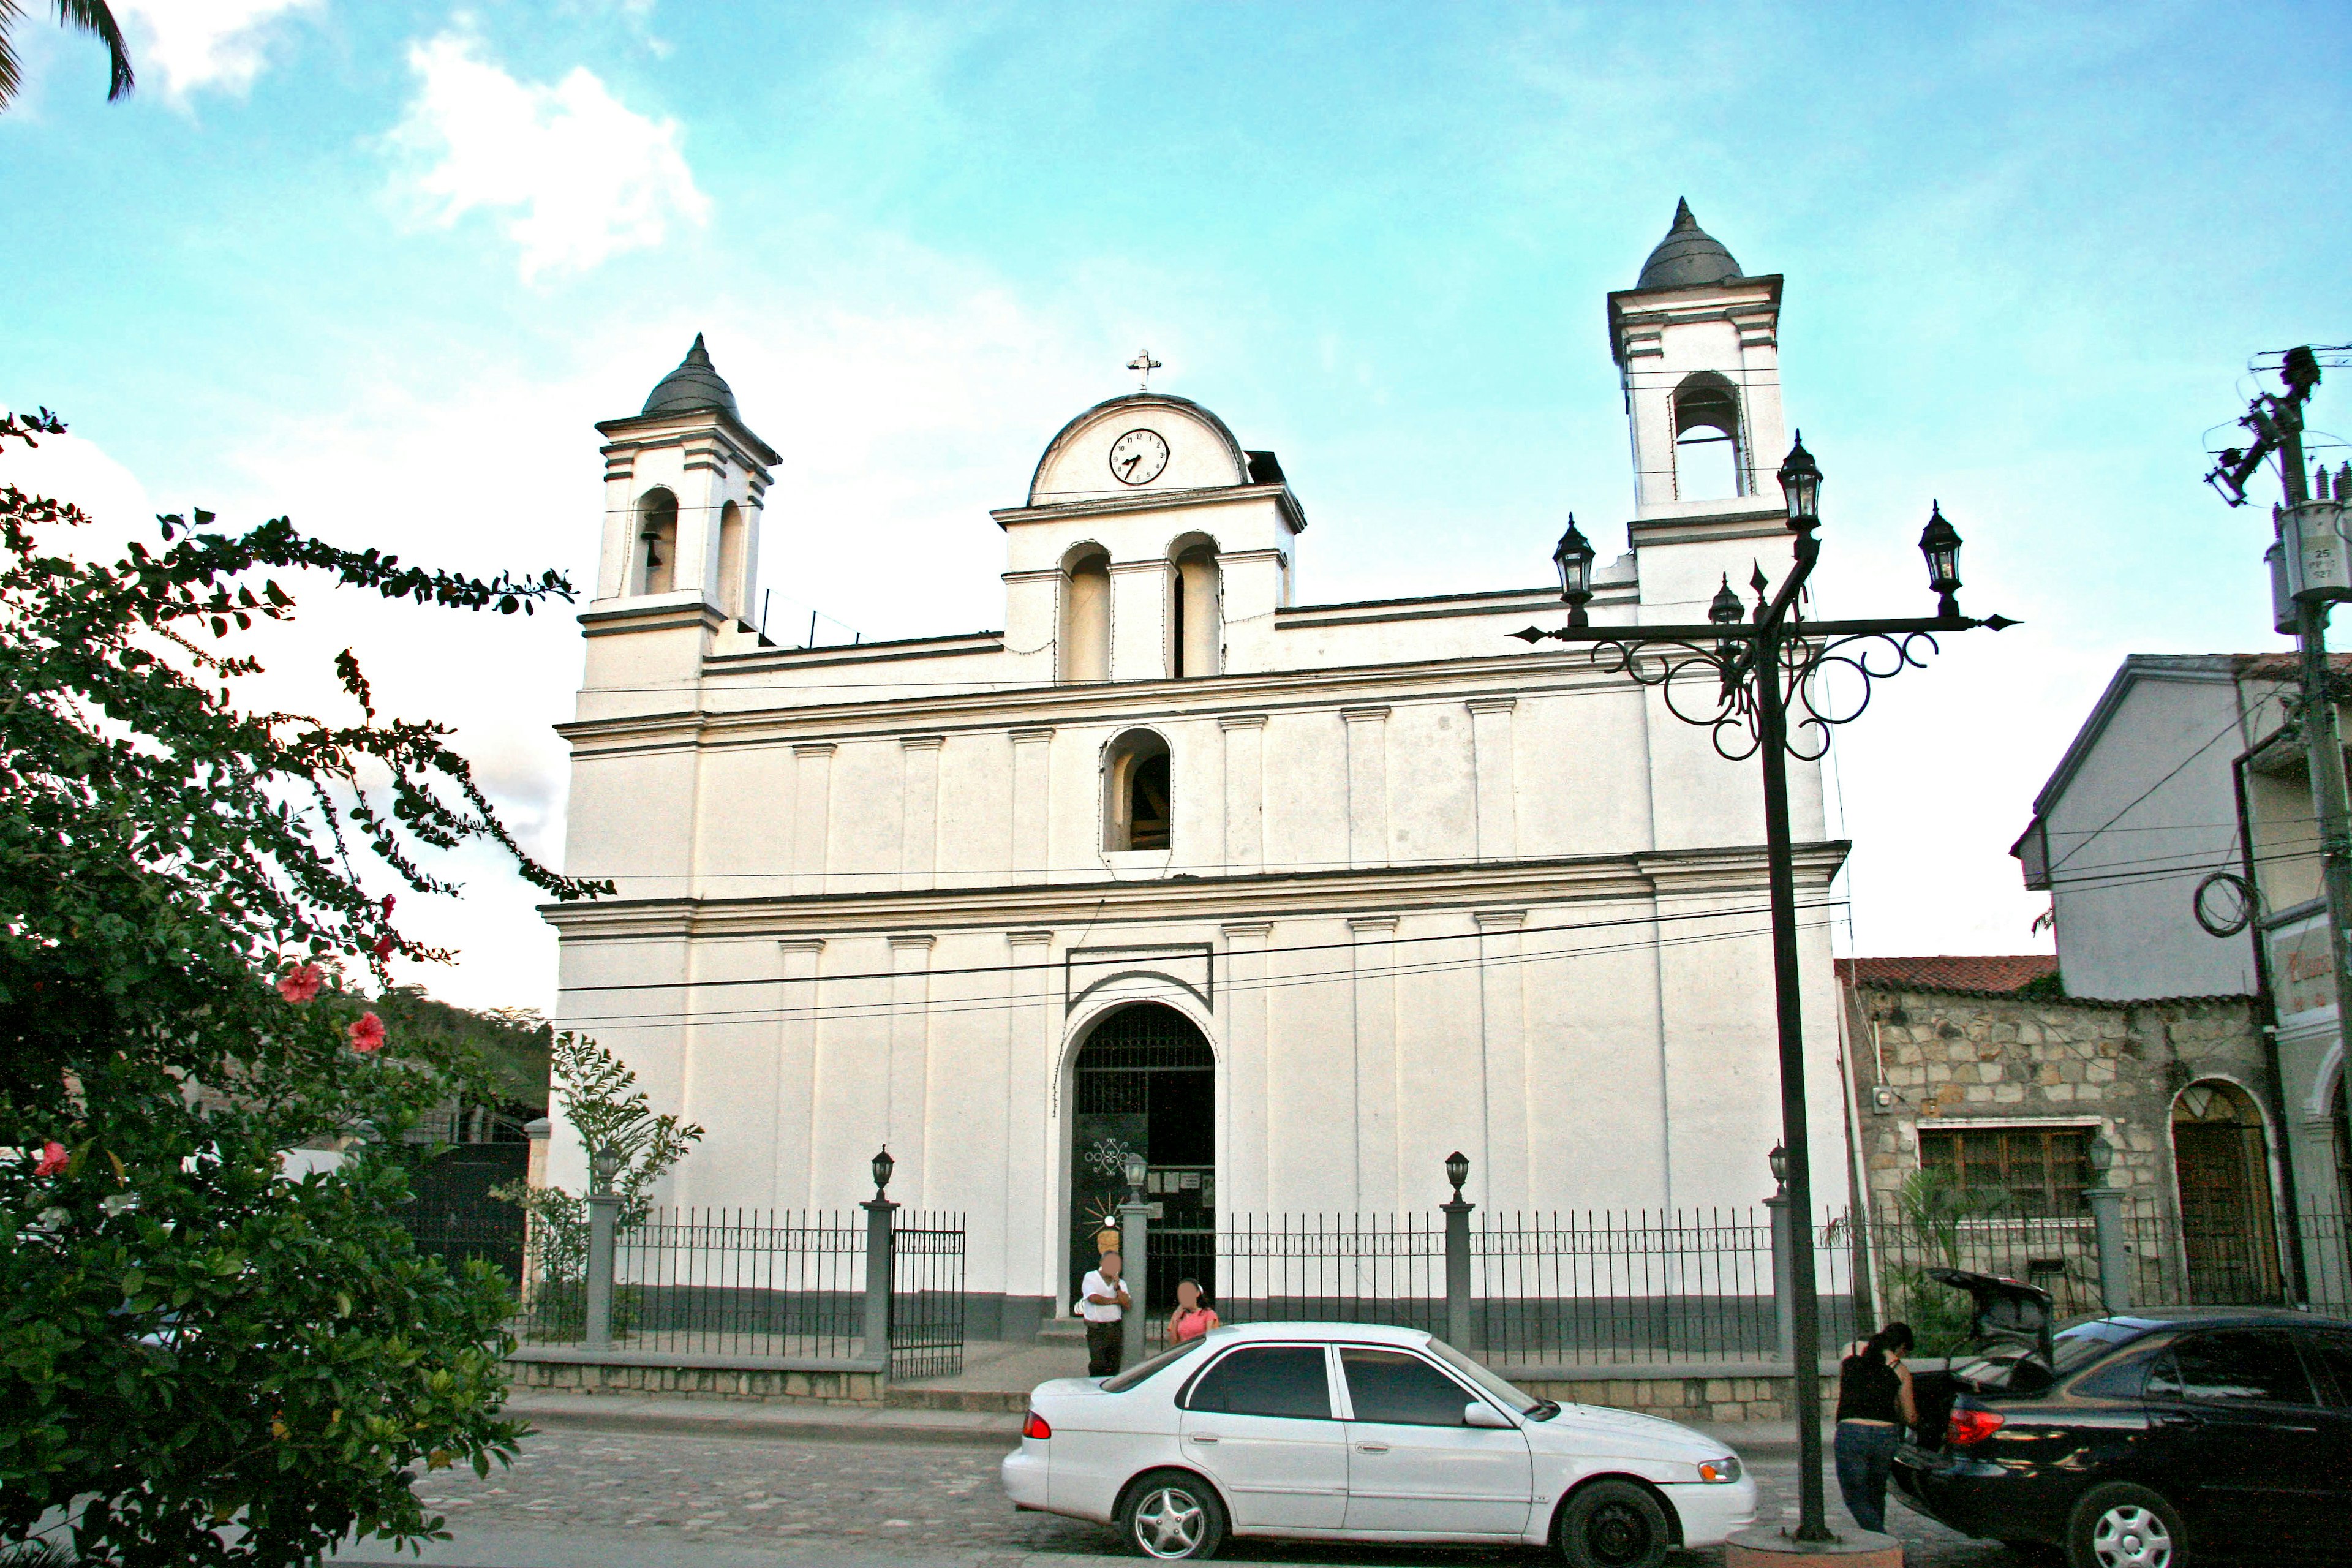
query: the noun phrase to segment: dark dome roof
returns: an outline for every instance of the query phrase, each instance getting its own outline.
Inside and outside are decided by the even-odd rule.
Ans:
[[[1680,200],[1670,231],[1649,256],[1642,269],[1636,286],[1638,289],[1668,289],[1716,284],[1740,277],[1739,266],[1725,247],[1700,228],[1685,200]]]
[[[641,416],[669,415],[715,410],[738,417],[735,397],[727,384],[716,372],[699,332],[683,362],[653,388],[641,411]]]

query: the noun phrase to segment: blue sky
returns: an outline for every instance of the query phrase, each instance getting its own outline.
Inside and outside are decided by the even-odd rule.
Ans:
[[[102,54],[37,9],[19,28],[28,85],[0,123],[0,200],[14,263],[0,326],[0,405],[59,408],[77,433],[5,477],[77,493],[113,524],[200,503],[237,522],[285,511],[326,534],[474,569],[558,564],[589,579],[600,499],[593,421],[631,412],[698,330],[782,465],[768,515],[762,577],[785,612],[887,637],[1001,625],[1001,538],[985,510],[1018,500],[1039,447],[1071,413],[1120,389],[1138,343],[1167,362],[1158,383],[1215,407],[1250,446],[1277,448],[1314,523],[1300,552],[1304,597],[1335,599],[1538,582],[1567,511],[1612,553],[1631,503],[1626,439],[1602,315],[1685,197],[1748,271],[1788,277],[1780,346],[1788,411],[1827,470],[1824,604],[1841,613],[1926,608],[1913,542],[1935,499],[1968,537],[1966,603],[2028,624],[1952,642],[1933,669],[1893,685],[1840,748],[1858,952],[2027,951],[2035,911],[2005,853],[2057,754],[2124,653],[2269,648],[2259,510],[2228,513],[2199,483],[2210,428],[2240,410],[2255,351],[2352,338],[2346,298],[2347,95],[2329,88],[2352,33],[2342,6],[838,5],[142,0],[125,5],[142,76],[132,100],[105,105]],[[555,851],[577,631],[564,616],[481,627],[320,604],[297,663],[352,642],[402,711],[444,715],[536,845]],[[421,979],[457,1001],[546,1003],[553,951],[524,889],[481,863],[465,905],[422,916],[467,962]],[[2322,388],[2318,423],[2352,430],[2351,374]]]

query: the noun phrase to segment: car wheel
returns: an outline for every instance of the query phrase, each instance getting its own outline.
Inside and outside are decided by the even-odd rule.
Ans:
[[[1561,1556],[1575,1568],[1656,1568],[1665,1561],[1673,1536],[1664,1509],[1653,1492],[1630,1481],[1601,1479],[1578,1490],[1559,1513],[1554,1542]]]
[[[1160,1560],[1204,1560],[1214,1556],[1226,1533],[1225,1512],[1213,1489],[1197,1476],[1176,1470],[1150,1472],[1130,1485],[1118,1512],[1118,1527],[1127,1542],[1142,1556]]]
[[[2112,1483],[2094,1488],[2079,1500],[2071,1516],[2067,1542],[2070,1568],[2187,1568],[2189,1558],[2185,1531],[2179,1514],[2165,1499],[2147,1488],[2126,1483]]]

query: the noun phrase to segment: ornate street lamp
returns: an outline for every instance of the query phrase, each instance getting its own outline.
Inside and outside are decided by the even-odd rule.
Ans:
[[[1790,529],[1801,535],[1809,534],[1819,523],[1819,494],[1822,476],[1811,455],[1802,447],[1801,430],[1777,475],[1784,493]]]
[[[1595,556],[1594,550],[1576,525],[1572,513],[1552,556],[1561,582],[1561,598],[1570,605],[1570,626],[1581,627],[1590,624],[1585,606],[1593,596],[1591,584],[1591,571]]]
[[[1572,613],[1569,626],[1509,634],[1533,644],[1548,639],[1586,645],[1589,664],[1656,689],[1677,720],[1710,731],[1715,749],[1727,761],[1759,760],[1762,773],[1780,1081],[1782,1137],[1773,1170],[1784,1187],[1790,1220],[1791,1346],[1797,1368],[1818,1365],[1820,1340],[1794,882],[1786,763],[1790,756],[1814,762],[1826,754],[1833,729],[1860,716],[1875,682],[1925,664],[1938,634],[2017,624],[2004,616],[1967,618],[1957,608],[1958,535],[1937,513],[1921,542],[1939,601],[1934,616],[1828,621],[1806,621],[1799,605],[1819,555],[1821,468],[1798,438],[1779,470],[1790,530],[1792,566],[1774,593],[1759,564],[1751,583],[1758,598],[1751,613],[1725,579],[1703,625],[1592,626]],[[1799,1375],[1792,1380],[1800,1456],[1798,1541],[1827,1541],[1818,1379]],[[1822,678],[1835,668],[1846,691],[1860,690],[1849,706],[1841,703]]]
[[[1931,517],[1918,542],[1930,573],[1930,591],[1939,595],[1939,616],[1957,617],[1956,591],[1962,585],[1958,574],[1958,556],[1962,539],[1940,511],[1939,502],[1931,503]]]
[[[1129,1152],[1124,1159],[1122,1173],[1129,1189],[1129,1202],[1135,1204],[1143,1203],[1143,1189],[1148,1178],[1149,1169],[1145,1157],[1139,1153]]]
[[[886,1202],[885,1192],[895,1168],[895,1162],[884,1145],[871,1162],[871,1171],[877,1188],[875,1202]]]
[[[1789,1163],[1785,1144],[1776,1143],[1768,1156],[1768,1163],[1777,1185],[1785,1193],[1789,1173]]]
[[[2114,1147],[2103,1134],[2095,1131],[2085,1146],[2085,1162],[2092,1175],[2092,1186],[2102,1187],[2108,1186],[2115,1158]]]
[[[1470,1163],[1461,1152],[1456,1151],[1446,1158],[1444,1164],[1445,1174],[1453,1189],[1454,1201],[1463,1201],[1463,1188],[1469,1175]]]

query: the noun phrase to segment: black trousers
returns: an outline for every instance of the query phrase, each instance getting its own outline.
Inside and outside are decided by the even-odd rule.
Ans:
[[[1099,1322],[1089,1321],[1087,1326],[1089,1377],[1107,1377],[1115,1375],[1122,1370],[1124,1345],[1124,1324],[1120,1321]]]

